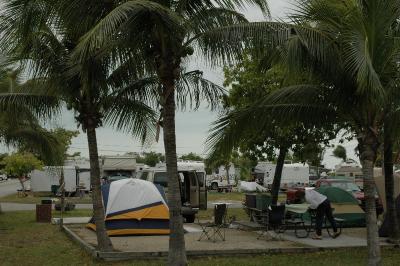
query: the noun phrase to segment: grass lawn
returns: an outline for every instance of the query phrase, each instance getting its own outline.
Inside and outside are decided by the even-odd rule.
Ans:
[[[0,214],[0,257],[2,266],[25,265],[30,265],[34,266],[38,265],[134,265],[141,266],[164,265],[163,261],[102,262],[95,261],[64,235],[57,226],[46,224],[34,223],[35,216],[35,212],[23,211],[21,212],[12,212]],[[365,265],[366,255],[366,249],[350,249],[342,251],[322,252],[309,254],[285,255],[265,255],[246,257],[218,258],[207,258],[190,260],[190,265],[219,265],[223,266],[248,265],[308,265],[322,265],[326,266],[333,265]],[[383,265],[397,265],[400,260],[400,249],[384,249],[383,254],[384,258]],[[71,214],[81,214],[87,216],[84,212],[89,210],[72,211]]]
[[[56,197],[50,193],[46,192],[42,192],[38,193],[29,192],[27,197],[19,197],[17,193],[6,196],[0,198],[0,202],[24,203],[30,204],[28,203],[36,204],[41,203],[41,200],[44,199],[54,198],[57,199],[57,197]],[[66,197],[66,201],[76,203],[91,203],[92,201],[91,197],[87,195],[86,196],[82,198],[76,197]]]
[[[64,212],[63,218],[64,217],[91,217],[93,213],[94,212],[90,209],[73,209],[75,210]],[[57,211],[53,209],[52,212],[52,217],[60,217],[60,211]]]
[[[212,191],[208,191],[207,198],[208,201],[224,201],[228,200],[243,201],[245,197],[245,194],[240,192],[227,192],[227,193]]]
[[[249,220],[249,218],[248,216],[242,208],[228,208],[227,215],[228,217],[235,216],[236,218],[236,220]],[[204,210],[200,210],[198,214],[198,217],[205,220],[210,219],[213,217],[213,211],[215,210],[208,208],[210,209]]]

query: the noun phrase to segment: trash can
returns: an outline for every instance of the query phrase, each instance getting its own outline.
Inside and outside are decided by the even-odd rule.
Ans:
[[[256,208],[256,194],[246,194],[245,197],[245,202],[247,207],[250,208]]]
[[[60,186],[58,185],[51,185],[51,191],[53,195],[56,195],[58,191]]]
[[[50,200],[42,200],[41,204],[37,204],[36,207],[36,222],[45,223],[49,223],[51,222],[52,214],[52,201]]]
[[[256,208],[261,210],[263,211],[267,210],[268,206],[270,206],[272,201],[272,199],[270,195],[268,194],[263,194],[261,193],[256,195]]]

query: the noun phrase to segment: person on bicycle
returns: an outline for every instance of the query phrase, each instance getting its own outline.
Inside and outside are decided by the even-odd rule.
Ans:
[[[333,229],[334,233],[333,238],[335,238],[339,235],[336,223],[332,213],[332,210],[330,202],[326,196],[319,193],[313,189],[305,189],[305,198],[306,202],[310,204],[310,209],[316,210],[316,222],[315,226],[316,234],[312,239],[321,240],[322,238],[322,226],[325,216],[329,221]]]

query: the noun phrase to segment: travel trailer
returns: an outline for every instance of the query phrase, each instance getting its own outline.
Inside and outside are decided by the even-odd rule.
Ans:
[[[225,166],[220,166],[212,172],[212,174],[207,176],[207,186],[212,189],[220,191],[225,190],[231,190],[232,186],[236,184],[236,170],[234,164],[230,164],[229,171],[226,170]],[[229,177],[229,181],[228,183],[228,179]]]
[[[103,177],[116,175],[120,175],[130,177],[134,177],[137,170],[136,160],[134,156],[103,156],[102,159],[101,167],[102,171],[102,175]]]
[[[283,167],[282,173],[281,184],[281,188],[285,188],[292,187],[300,185],[308,185],[310,181],[309,178],[309,168],[308,164],[296,163],[285,163]],[[272,185],[275,173],[276,164],[269,162],[259,162],[255,168],[255,172],[258,173],[258,177],[261,174],[263,180],[259,180],[260,183],[266,187],[270,187]]]
[[[31,174],[31,191],[36,192],[52,192],[52,186],[60,186],[60,180],[61,172],[62,170],[64,175],[65,189],[66,193],[73,193],[80,189],[86,190],[90,190],[90,169],[85,168],[81,168],[77,166],[50,167],[49,167],[44,167],[42,170],[34,170]]]
[[[360,165],[355,161],[351,159],[350,159],[345,162],[341,162],[341,163],[335,166],[335,176],[350,178],[354,179],[355,178],[362,178],[362,169]]]

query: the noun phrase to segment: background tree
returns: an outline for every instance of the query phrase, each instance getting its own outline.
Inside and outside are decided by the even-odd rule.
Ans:
[[[154,152],[155,151],[151,151],[149,152],[145,152],[144,151],[143,156],[138,156],[136,157],[136,161],[139,163],[144,163],[144,164],[152,167],[156,166],[157,163],[163,162],[165,161],[165,157],[163,154]]]
[[[335,157],[343,160],[343,162],[346,162],[347,160],[347,153],[346,148],[341,145],[337,145],[333,151],[333,156]]]
[[[213,150],[211,157],[216,153],[229,154],[233,148],[240,147],[241,152],[247,152],[260,159],[267,158],[272,161],[276,155],[276,151],[278,151],[274,180],[272,186],[272,204],[277,204],[278,194],[280,187],[282,172],[286,156],[290,150],[301,151],[305,152],[306,147],[316,143],[321,143],[328,144],[329,140],[334,138],[336,134],[335,125],[321,125],[318,128],[311,124],[307,125],[303,122],[294,121],[278,120],[272,115],[267,112],[263,112],[263,122],[259,124],[257,116],[249,114],[242,120],[235,120],[231,114],[240,113],[250,107],[261,98],[263,98],[280,89],[284,84],[285,77],[283,72],[280,68],[262,65],[263,61],[254,56],[250,52],[242,61],[230,69],[225,68],[225,74],[226,78],[224,86],[232,86],[229,95],[224,100],[224,105],[226,109],[226,113],[217,121],[214,129],[208,140],[209,144]]]
[[[293,160],[296,162],[301,162],[310,164],[311,166],[315,166],[320,167],[322,164],[323,159],[325,152],[325,147],[319,143],[314,143],[310,142],[303,145],[294,150],[293,155]]]
[[[199,155],[195,153],[191,152],[187,154],[183,154],[179,159],[183,160],[194,161],[203,161],[203,158]]]
[[[36,169],[42,169],[43,163],[32,154],[30,153],[14,153],[2,159],[5,166],[4,170],[7,174],[17,176],[20,182],[22,191],[25,197],[26,196],[25,187],[24,183],[26,180],[28,174],[32,171]]]
[[[228,186],[230,183],[230,173],[231,165],[233,160],[232,156],[232,152],[231,154],[215,154],[211,157],[207,158],[206,162],[207,168],[214,170],[219,169],[220,166],[223,166],[226,172],[226,177]]]

